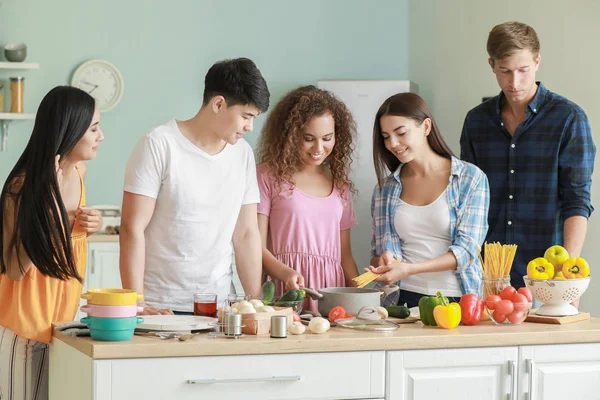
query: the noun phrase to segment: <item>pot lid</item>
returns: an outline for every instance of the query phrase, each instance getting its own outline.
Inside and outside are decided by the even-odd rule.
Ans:
[[[354,318],[347,318],[345,319],[339,319],[335,321],[336,325],[341,327],[359,330],[376,331],[392,331],[398,329],[399,325],[395,323],[389,321],[383,320],[369,320]]]

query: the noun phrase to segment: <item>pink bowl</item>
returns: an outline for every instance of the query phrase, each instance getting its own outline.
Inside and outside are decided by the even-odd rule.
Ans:
[[[97,305],[92,304],[89,304],[81,306],[80,310],[85,313],[92,317],[111,318],[128,318],[136,316],[138,312],[143,311],[143,307],[139,307],[135,305],[113,306]]]

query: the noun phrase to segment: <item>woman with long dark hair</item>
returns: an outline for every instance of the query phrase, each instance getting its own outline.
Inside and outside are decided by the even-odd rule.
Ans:
[[[487,177],[475,166],[457,159],[444,141],[427,105],[421,97],[413,93],[401,93],[388,98],[376,113],[373,135],[373,154],[378,183],[374,191],[372,200],[373,230],[371,270],[380,275],[376,280],[390,284],[399,282],[401,293],[388,296],[387,301],[414,307],[423,295],[435,295],[439,291],[450,298],[457,298],[466,293],[481,293],[482,269],[478,259],[478,250],[486,236],[489,193]]]
[[[44,98],[39,107],[31,137],[23,153],[8,176],[0,196],[1,248],[0,273],[0,389],[9,399],[47,399],[48,376],[47,372],[48,348],[52,333],[52,321],[72,321],[77,311],[87,259],[87,236],[101,229],[102,219],[98,211],[85,206],[85,188],[83,182],[86,171],[83,161],[95,158],[98,147],[103,138],[99,125],[100,117],[93,98],[87,93],[74,87],[60,86],[51,90]]]

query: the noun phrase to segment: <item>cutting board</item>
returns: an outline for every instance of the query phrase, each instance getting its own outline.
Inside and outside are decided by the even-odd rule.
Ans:
[[[538,323],[557,324],[564,324],[581,321],[588,320],[590,319],[590,313],[584,312],[580,312],[579,314],[571,316],[564,316],[560,317],[550,316],[545,316],[534,314],[529,314],[525,321],[528,322]]]
[[[182,331],[189,332],[193,330],[204,330],[214,328],[217,322],[217,318],[206,317],[202,316],[172,315],[150,315],[146,316],[143,316],[144,322],[137,325],[136,330],[143,331],[168,331],[166,332]]]

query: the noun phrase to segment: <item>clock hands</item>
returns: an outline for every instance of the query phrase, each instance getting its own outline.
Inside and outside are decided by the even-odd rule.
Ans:
[[[81,82],[88,85],[93,86],[93,87],[89,92],[88,90],[88,94],[91,94],[97,87],[98,89],[98,85],[93,84],[85,80],[82,80]]]

